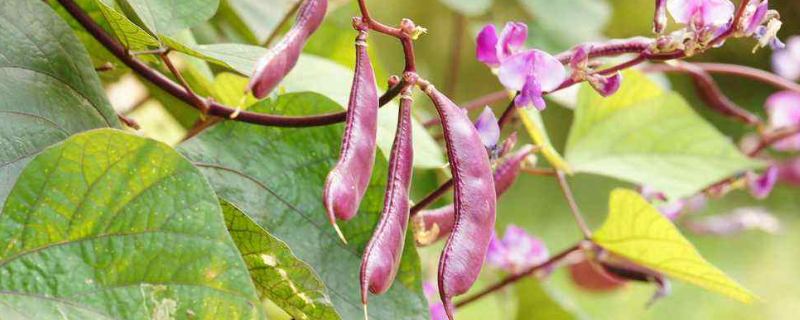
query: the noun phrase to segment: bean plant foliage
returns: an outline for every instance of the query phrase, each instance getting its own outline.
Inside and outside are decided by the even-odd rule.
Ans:
[[[0,319],[324,319],[456,319],[465,306],[493,294],[514,296],[516,319],[584,319],[590,316],[550,282],[550,275],[564,268],[581,290],[611,292],[631,282],[653,287],[649,305],[671,297],[671,280],[683,281],[747,305],[762,299],[704,257],[684,234],[728,235],[756,228],[770,231],[774,217],[767,213],[730,214],[705,220],[687,217],[709,200],[724,201],[730,192],[747,189],[756,200],[768,197],[776,183],[800,184],[796,153],[800,148],[800,86],[788,60],[800,58],[800,39],[780,39],[781,15],[765,0],[659,0],[641,4],[642,12],[653,10],[652,33],[625,39],[606,39],[602,30],[612,17],[612,6],[604,0],[440,0],[455,15],[452,66],[446,79],[434,75],[424,50],[426,35],[445,31],[416,24],[411,16],[393,23],[381,22],[382,1],[273,0],[0,0]],[[544,240],[515,225],[496,231],[497,207],[522,174],[559,188],[570,211],[550,213],[570,215],[581,235],[568,248],[552,253]],[[691,58],[716,50],[732,38],[746,38],[758,49],[775,50],[775,74],[742,65],[691,62]],[[607,220],[596,228],[588,223],[570,186],[572,177],[599,174],[620,183],[608,196]],[[714,72],[751,79],[778,88],[765,104],[767,119],[727,97],[711,76]],[[456,100],[459,71],[467,64],[481,66],[488,79],[482,86],[499,90],[467,101]],[[543,115],[560,105],[574,114],[567,139],[550,139]],[[742,126],[749,134],[737,142],[701,114],[705,108]],[[660,73],[689,75],[700,98],[691,100],[672,90]],[[488,21],[516,10],[530,21]],[[136,107],[122,107],[118,102],[145,92]],[[399,41],[400,47],[390,47],[376,37]],[[467,61],[461,49],[474,47]]]

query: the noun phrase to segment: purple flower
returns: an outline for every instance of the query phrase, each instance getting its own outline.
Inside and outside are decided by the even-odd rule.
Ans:
[[[507,89],[520,92],[515,101],[516,106],[521,107],[526,107],[532,105],[541,111],[546,107],[545,102],[542,96],[544,92],[549,92],[559,87],[566,77],[566,71],[563,65],[556,59],[547,53],[539,50],[534,49],[514,54],[506,60],[502,62],[498,72],[498,76],[500,81]]]
[[[768,168],[761,176],[757,176],[753,173],[748,173],[748,184],[750,192],[754,198],[761,200],[766,199],[773,189],[777,181],[779,172],[778,167],[773,165]]]
[[[500,129],[496,118],[491,109],[487,106],[483,111],[475,122],[475,126],[479,134],[484,145],[488,149],[494,149],[494,148],[499,140],[500,134]]]
[[[444,305],[438,298],[438,292],[437,287],[433,284],[429,282],[423,282],[422,286],[424,294],[428,301],[431,320],[448,320]]]
[[[540,110],[544,109],[546,105],[542,95],[557,88],[567,76],[564,66],[556,59],[543,51],[535,50],[521,51],[528,36],[528,29],[525,24],[516,22],[508,22],[499,36],[494,25],[488,25],[482,29],[477,38],[477,60],[486,64],[493,69],[497,69],[499,80],[507,89],[520,92],[515,101],[516,106],[520,107],[534,105]]]
[[[736,8],[734,4],[728,0],[669,0],[667,3],[667,9],[677,23],[693,26],[697,31],[708,27],[721,27],[730,21],[733,17]]]
[[[524,23],[512,22],[508,22],[499,37],[494,25],[487,25],[479,34],[477,40],[477,59],[493,68],[499,67],[502,62],[512,55],[518,52],[522,47],[527,39],[528,33],[528,28]]]
[[[785,49],[775,52],[772,57],[772,66],[776,73],[784,77],[793,81],[800,80],[800,36],[794,36],[788,39]]]
[[[756,32],[759,26],[761,26],[767,20],[768,4],[769,0],[764,0],[759,3],[752,1],[748,4],[746,12],[746,16],[743,22],[745,29],[745,35],[749,36]]]
[[[800,125],[800,94],[789,91],[784,91],[772,95],[767,99],[766,107],[769,117],[770,126],[774,128],[780,128],[789,126]],[[800,150],[800,134],[783,139],[774,145],[774,148],[781,151],[795,151]]]
[[[494,234],[490,244],[486,258],[488,263],[493,266],[512,273],[517,273],[529,268],[545,262],[549,257],[549,252],[544,243],[539,239],[530,235],[523,229],[514,225],[509,225],[506,229],[503,238],[499,240]]]

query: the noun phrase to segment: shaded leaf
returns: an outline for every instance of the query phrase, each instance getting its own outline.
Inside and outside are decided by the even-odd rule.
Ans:
[[[555,168],[562,170],[568,174],[572,174],[572,171],[567,163],[554,147],[552,145],[541,117],[540,111],[532,108],[517,108],[518,116],[529,135],[538,146],[542,147],[542,153],[550,164]]]
[[[696,285],[713,292],[721,294],[744,303],[750,303],[758,298],[704,259],[694,247],[669,220],[635,191],[623,189],[616,189],[611,194],[609,204],[609,216],[601,228],[594,233],[593,240],[604,249],[649,268]]]
[[[516,320],[575,320],[588,319],[582,315],[573,302],[569,301],[562,293],[556,291],[544,284],[534,277],[528,277],[515,284],[515,288],[518,304]]]
[[[212,183],[219,197],[235,205],[275,237],[287,243],[297,257],[311,266],[323,280],[334,306],[343,319],[363,319],[358,277],[360,268],[361,252],[371,236],[381,211],[387,171],[386,159],[378,157],[370,186],[356,218],[340,225],[349,242],[349,246],[342,245],[327,219],[321,199],[324,182],[329,171],[335,164],[339,154],[343,125],[299,129],[256,126],[234,122],[223,122],[181,145],[179,150],[201,168]],[[398,279],[404,279],[404,283],[396,282],[386,294],[370,298],[370,319],[427,319],[427,303],[422,293],[419,259],[412,245],[405,250]],[[296,93],[279,96],[276,103],[266,99],[250,109],[256,112],[290,115],[330,112],[340,108],[335,102],[317,93]],[[415,283],[410,289],[408,283]]]
[[[227,2],[233,12],[249,30],[253,35],[258,44],[264,43],[270,35],[274,32],[278,25],[284,17],[295,5],[300,0],[271,0],[267,6],[262,0],[227,0]]]
[[[3,9],[0,13],[0,67],[0,205],[4,202],[18,175],[35,154],[75,133],[101,127],[119,127],[119,122],[105,95],[86,51],[67,24],[46,5],[40,1],[10,0],[3,3]]]
[[[0,219],[0,314],[19,314],[25,319],[211,319],[263,319],[257,296],[244,263],[226,230],[221,210],[211,187],[198,169],[167,145],[111,129],[102,129],[76,135],[38,155],[23,172],[17,184],[10,194]]]
[[[220,201],[228,230],[242,255],[258,291],[260,299],[268,298],[296,319],[340,319],[333,307],[324,285],[314,270],[304,262],[298,259],[286,244],[272,236],[255,222],[233,205],[224,200]]]
[[[729,139],[720,133],[695,112],[680,95],[662,90],[640,73],[625,72],[622,88],[610,98],[603,98],[587,85],[583,86],[579,94],[578,105],[566,148],[566,158],[573,170],[605,175],[652,187],[665,193],[671,199],[677,199],[692,195],[710,185],[742,171],[759,167],[760,163],[749,159],[739,151]]]
[[[216,11],[219,5],[219,0],[117,0],[124,11],[129,17],[135,17],[134,21],[141,23],[142,27],[149,31],[152,36],[159,37],[162,35],[171,35],[205,21],[211,18]]]

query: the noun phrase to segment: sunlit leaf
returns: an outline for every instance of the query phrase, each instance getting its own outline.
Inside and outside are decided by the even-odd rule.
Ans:
[[[260,297],[269,299],[296,319],[340,319],[327,295],[325,287],[314,270],[304,262],[298,259],[286,244],[271,235],[232,204],[220,198],[220,201],[228,230],[242,255],[258,291]]]
[[[284,241],[299,259],[310,265],[323,281],[338,314],[344,319],[363,319],[360,295],[359,280],[361,252],[371,236],[382,208],[387,172],[386,160],[378,155],[371,183],[357,215],[352,221],[339,223],[350,245],[343,245],[327,220],[326,213],[321,201],[323,186],[328,173],[338,160],[343,124],[310,128],[282,128],[257,126],[236,122],[223,122],[179,146],[179,150],[197,165],[211,181],[219,197],[235,205],[277,239]],[[410,319],[421,320],[427,318],[427,304],[421,289],[419,258],[413,246],[409,245],[405,250],[398,278],[405,281],[397,281],[386,294],[370,298],[370,319]],[[293,93],[279,96],[276,103],[266,100],[252,107],[251,111],[282,115],[311,114],[329,112],[340,108],[336,103],[317,93]]]
[[[552,145],[541,117],[540,111],[530,108],[517,108],[518,115],[526,130],[535,143],[542,148],[541,152],[550,164],[555,168],[562,170],[568,174],[572,174],[572,171],[567,163]]]
[[[649,268],[696,285],[713,292],[724,295],[740,302],[749,303],[757,299],[755,295],[741,286],[703,258],[695,248],[672,223],[635,191],[623,189],[617,189],[612,192],[609,203],[609,215],[602,227],[594,233],[593,240],[604,249]]]
[[[573,124],[566,147],[566,159],[574,171],[600,174],[650,186],[665,193],[672,200],[692,195],[712,184],[743,171],[759,167],[760,163],[744,156],[734,144],[696,113],[679,94],[670,92],[665,92],[643,75],[632,71],[624,73],[622,88],[610,98],[603,98],[587,85],[581,88]]]
[[[258,100],[251,95],[247,95],[246,99],[242,100],[245,95],[245,90],[249,81],[247,78],[231,73],[224,72],[217,75],[211,87],[211,93],[214,98],[221,103],[234,107],[240,106],[244,109],[258,102]]]
[[[52,144],[63,140],[75,133],[100,127],[119,127],[119,121],[107,99],[96,73],[87,53],[68,25],[45,4],[40,1],[11,0],[3,2],[3,8],[0,12],[0,54],[0,205],[4,202],[18,175],[33,156]]]
[[[4,319],[210,319],[264,319],[257,295],[241,256],[227,231],[220,207],[209,183],[197,168],[167,145],[112,129],[100,129],[76,135],[38,155],[23,172],[8,198],[0,218],[0,312]]]
[[[111,6],[102,0],[92,0],[98,7],[116,37],[123,46],[128,49],[134,51],[139,50],[143,50],[149,47],[159,47],[159,41],[153,37]]]

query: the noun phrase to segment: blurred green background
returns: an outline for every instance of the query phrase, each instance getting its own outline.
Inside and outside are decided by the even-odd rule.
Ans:
[[[489,69],[475,60],[475,34],[486,22],[501,26],[507,21],[523,21],[531,26],[529,46],[557,53],[584,41],[651,35],[653,0],[494,0],[369,0],[373,17],[388,24],[396,24],[403,18],[410,18],[430,31],[416,42],[417,63],[421,75],[449,94],[457,102],[465,102],[503,88]],[[690,285],[674,282],[673,294],[649,308],[644,306],[655,288],[646,285],[632,284],[612,293],[598,294],[583,292],[575,287],[564,270],[557,271],[547,281],[548,285],[564,294],[588,319],[621,320],[800,319],[800,282],[794,280],[800,265],[800,190],[782,185],[765,201],[756,201],[746,192],[738,191],[721,200],[712,201],[698,216],[723,214],[740,207],[762,206],[780,218],[783,229],[778,235],[752,231],[726,237],[687,235],[707,259],[764,299],[752,305],[743,305]],[[497,231],[501,232],[507,224],[517,224],[545,241],[553,254],[576,243],[581,237],[554,178],[523,176],[499,202]],[[248,0],[227,0],[212,22],[192,29],[199,43],[231,42],[263,42],[294,0],[274,0],[275,5],[249,20],[258,33],[243,35],[233,31],[242,28],[228,19],[238,8],[228,4],[255,3]],[[175,144],[197,117],[193,110],[167,98],[151,87],[150,94],[134,98],[132,103],[142,105],[129,115],[146,125],[143,132]],[[325,26],[311,38],[305,52],[324,56],[352,66],[352,40],[355,34],[349,29],[350,17],[357,15],[355,1],[334,0]],[[624,182],[580,173],[570,180],[578,202],[592,227],[597,228],[606,216],[608,193],[615,187],[632,187]],[[730,40],[724,48],[713,50],[691,60],[741,64],[769,70],[771,50],[767,49],[752,55],[753,39]],[[759,83],[732,77],[715,77],[726,94],[744,108],[763,116],[764,99],[775,90]],[[516,317],[514,290],[507,290],[458,311],[458,320],[482,320],[507,319]],[[689,78],[678,75],[669,77],[672,87],[684,95],[701,115],[734,140],[753,129],[712,112],[697,98]],[[388,75],[403,70],[402,51],[395,39],[373,33],[370,44],[381,86]],[[556,148],[563,149],[573,114],[571,110],[551,101],[543,118]],[[783,39],[799,32],[800,0],[773,0],[770,5],[781,12],[785,26],[780,34]],[[442,171],[420,171],[415,173],[414,199],[418,199],[437,186],[444,177]],[[426,280],[434,282],[440,246],[420,249]],[[474,289],[479,290],[504,275],[487,268]],[[420,97],[414,111],[419,118],[426,119],[432,115],[430,105]],[[112,99],[115,86],[131,99],[131,86],[137,81],[109,86]],[[498,114],[508,101],[502,101],[493,106]],[[521,143],[528,143],[522,133]]]

